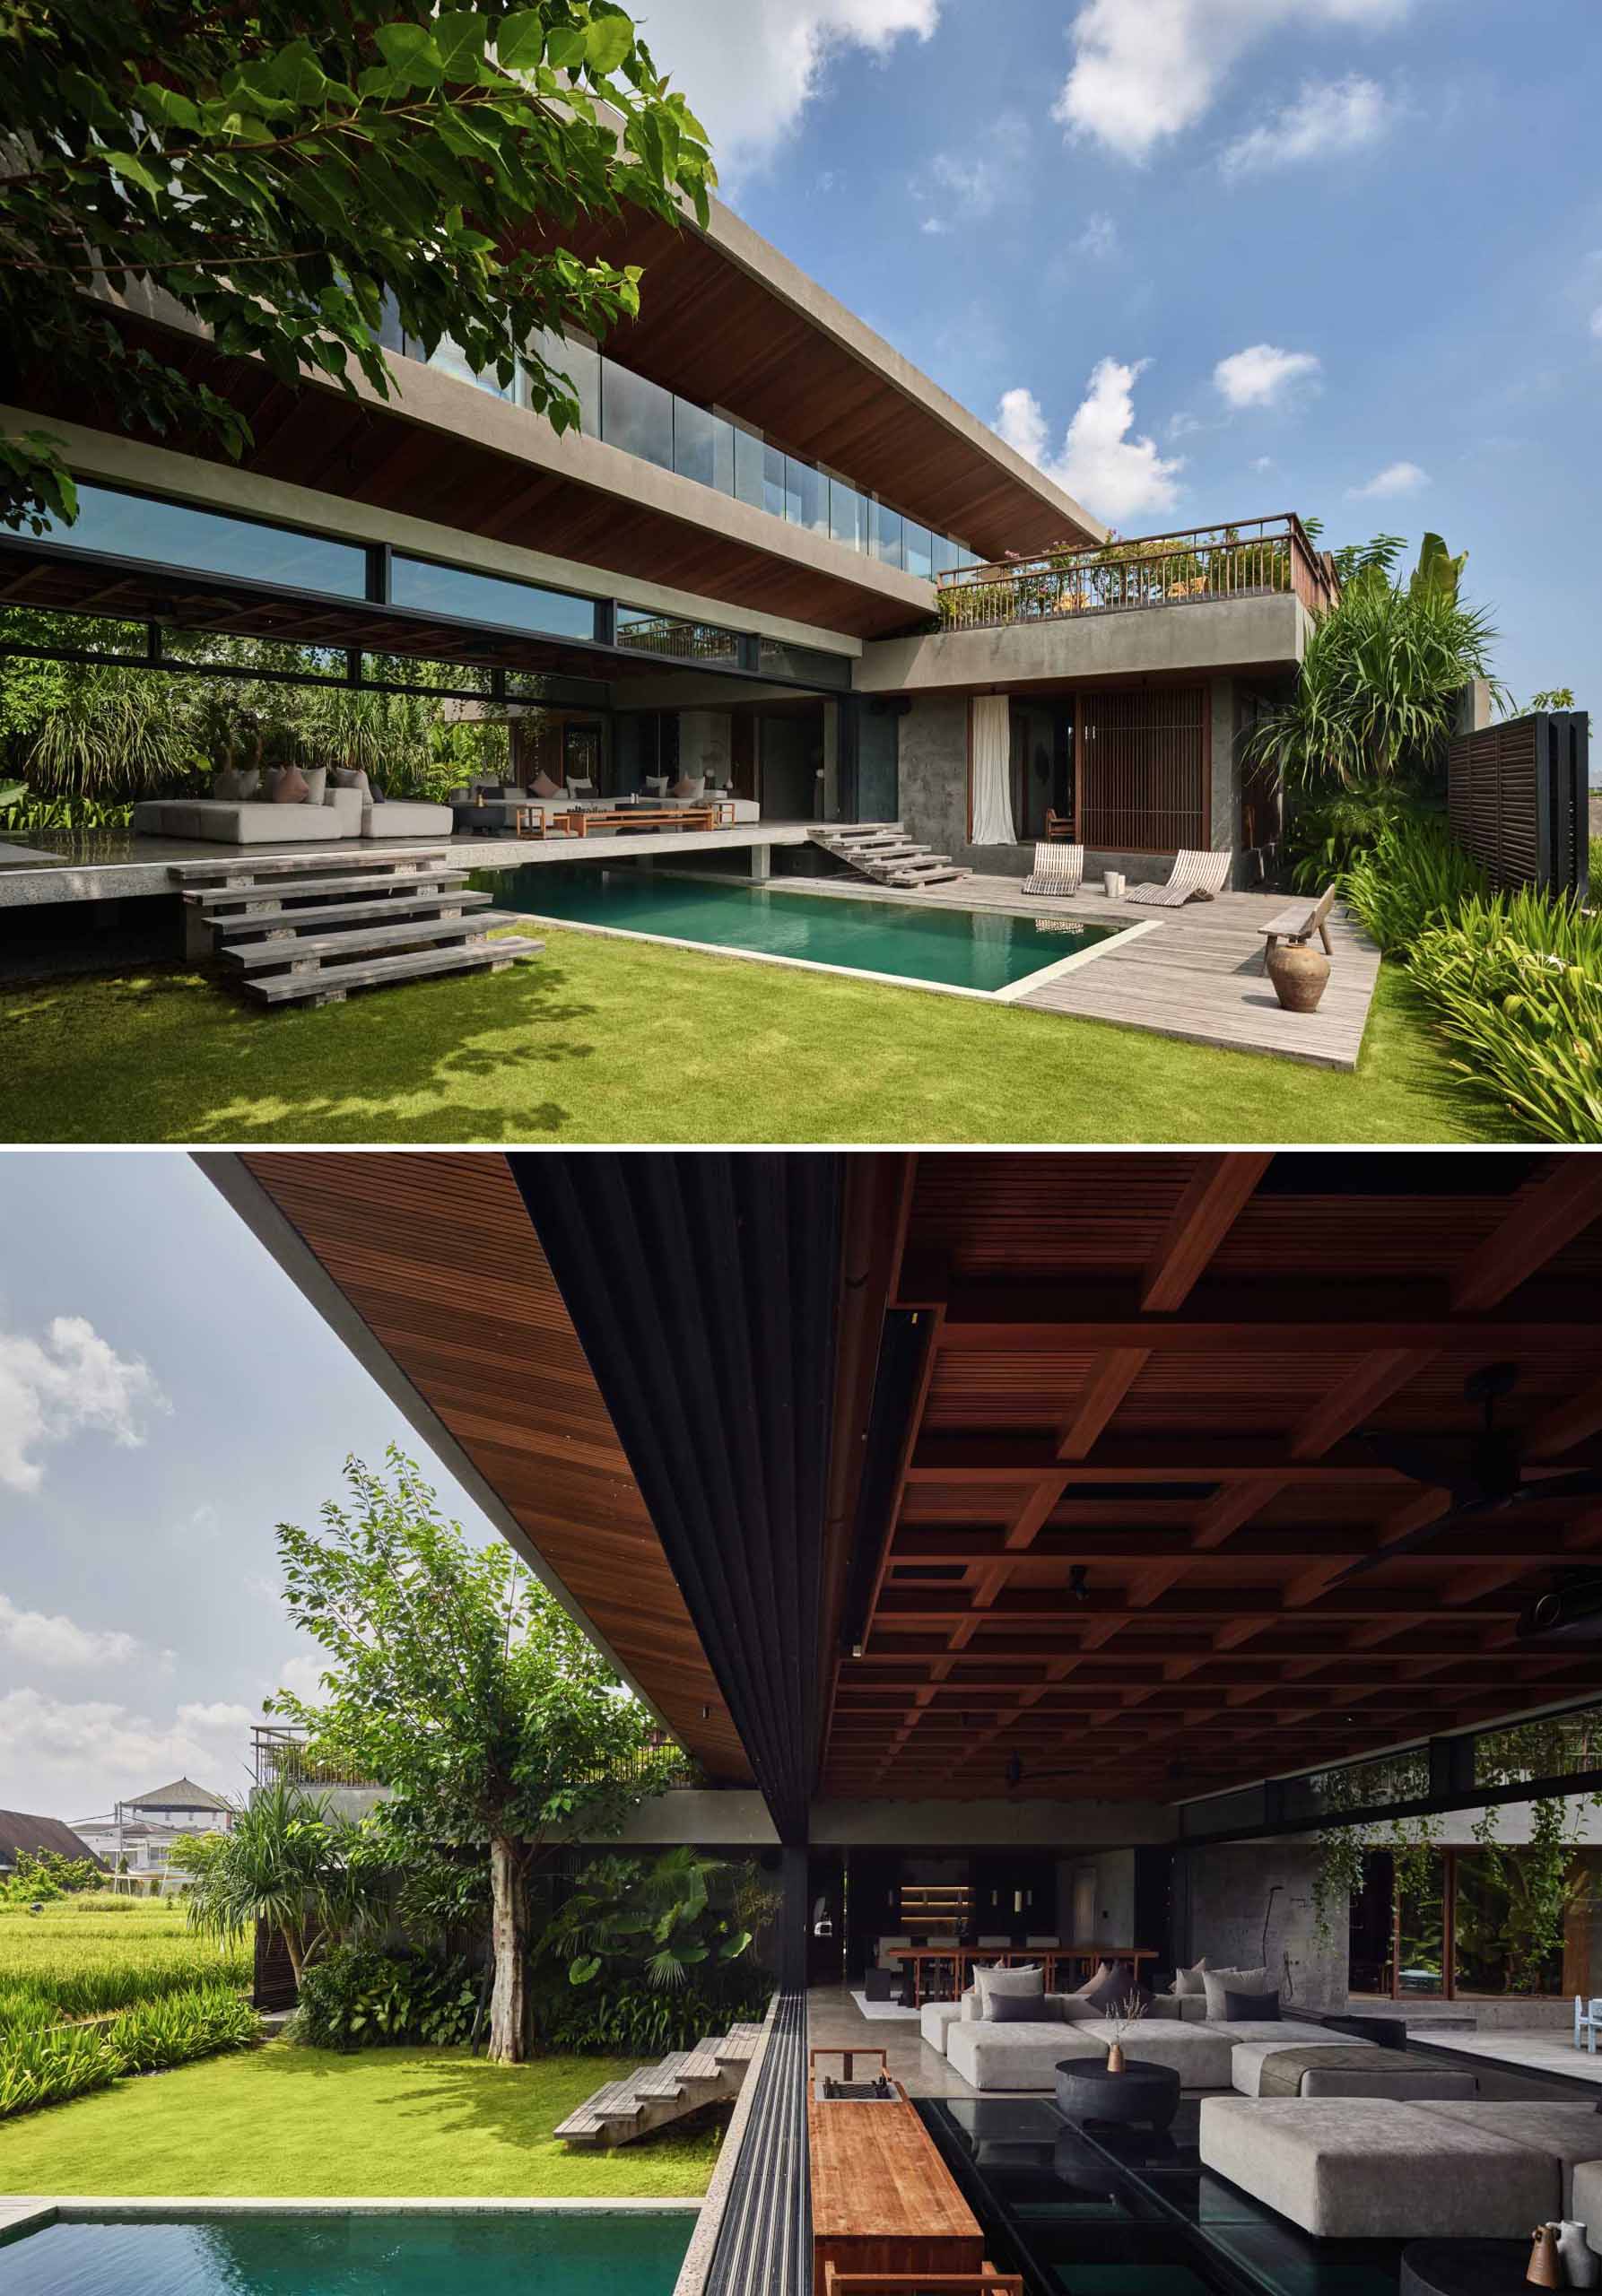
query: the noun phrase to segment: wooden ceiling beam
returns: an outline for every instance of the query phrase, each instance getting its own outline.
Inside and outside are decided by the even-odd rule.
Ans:
[[[1354,1300],[1321,1289],[1315,1305],[1305,1284],[1288,1287],[1276,1283],[1229,1289],[1207,1286],[1192,1294],[1183,1309],[1168,1317],[1142,1315],[1136,1289],[1101,1299],[1077,1284],[1035,1290],[988,1284],[953,1287],[945,1303],[942,1348],[966,1352],[1094,1354],[1110,1348],[1141,1347],[1168,1353],[1210,1354],[1221,1350],[1284,1351],[1317,1358],[1406,1350],[1502,1350],[1510,1354],[1562,1353],[1567,1344],[1581,1349],[1594,1344],[1595,1332],[1583,1293],[1570,1286],[1542,1308],[1538,1321],[1452,1309],[1443,1286],[1409,1284],[1406,1311],[1398,1313],[1394,1296],[1363,1292]]]
[[[1594,1160],[1581,1155],[1558,1156],[1547,1176],[1524,1194],[1498,1229],[1468,1253],[1451,1285],[1451,1304],[1455,1313],[1479,1314],[1496,1307],[1545,1266],[1552,1257],[1602,1216],[1602,1171]]]
[[[1388,1520],[1377,1536],[1374,1526],[1242,1530],[1232,1536],[1226,1550],[1197,1551],[1180,1545],[1173,1531],[1042,1531],[1025,1552],[1014,1554],[996,1534],[930,1533],[920,1528],[902,1535],[888,1558],[892,1578],[896,1570],[1002,1565],[1008,1571],[1044,1562],[1077,1562],[1101,1568],[1153,1561],[1182,1561],[1188,1574],[1238,1569],[1241,1562],[1293,1570],[1313,1562],[1337,1568],[1379,1555],[1400,1535]],[[1414,1558],[1420,1566],[1494,1562],[1555,1564],[1569,1559],[1592,1537],[1582,1524],[1534,1524],[1520,1535],[1518,1525],[1528,1520],[1532,1509],[1521,1506],[1514,1520],[1483,1529],[1464,1526]]]
[[[1146,1264],[1141,1282],[1139,1304],[1142,1313],[1171,1313],[1180,1309],[1255,1191],[1272,1158],[1271,1152],[1234,1152],[1202,1156],[1175,1208],[1162,1239]]]

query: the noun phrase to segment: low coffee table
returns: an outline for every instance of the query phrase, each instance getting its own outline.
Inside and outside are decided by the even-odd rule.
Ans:
[[[1415,2240],[1404,2249],[1400,2264],[1398,2296],[1524,2296],[1531,2249],[1531,2239],[1443,2239]]]
[[[1167,2128],[1173,2119],[1180,2101],[1180,2083],[1178,2070],[1146,2061],[1127,2058],[1121,2072],[1110,2073],[1103,2061],[1093,2059],[1060,2060],[1055,2067],[1058,2107],[1071,2122],[1144,2123],[1157,2130]]]

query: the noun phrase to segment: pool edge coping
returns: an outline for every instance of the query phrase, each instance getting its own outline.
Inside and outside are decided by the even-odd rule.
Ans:
[[[0,2236],[36,2231],[54,2222],[91,2222],[109,2217],[181,2213],[187,2216],[249,2214],[414,2214],[468,2215],[487,2213],[614,2215],[646,2213],[699,2214],[704,2200],[692,2197],[594,2199],[576,2197],[437,2198],[351,2196],[258,2198],[176,2196],[60,2196],[23,2205],[21,2214],[8,2222],[0,2218]],[[0,2196],[0,2213],[9,2205],[6,2196]]]

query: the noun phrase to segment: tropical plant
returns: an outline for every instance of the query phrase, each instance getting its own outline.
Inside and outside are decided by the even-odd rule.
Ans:
[[[1474,679],[1487,679],[1499,697],[1503,690],[1492,679],[1491,655],[1496,635],[1484,612],[1464,606],[1459,595],[1462,557],[1451,557],[1438,535],[1425,535],[1415,572],[1405,585],[1391,578],[1396,561],[1392,537],[1378,537],[1345,580],[1338,601],[1318,622],[1310,638],[1293,696],[1259,719],[1245,737],[1245,755],[1279,772],[1291,788],[1393,780],[1439,770],[1461,689]]]
[[[108,2086],[123,2075],[157,2070],[254,2044],[261,2033],[257,2013],[230,1987],[213,1986],[144,2004],[105,2022],[24,2030],[0,2036],[0,2118],[61,2101]]]
[[[13,747],[14,761],[35,793],[80,804],[84,799],[128,803],[183,778],[199,765],[193,735],[173,681],[158,674],[143,674],[113,668],[80,667],[63,684],[52,706]]]
[[[20,1850],[15,1873],[0,1892],[0,1900],[21,1904],[60,1900],[94,1888],[100,1878],[100,1868],[92,1857],[72,1859],[58,1852],[47,1850],[38,1856]]]
[[[311,376],[353,396],[393,388],[380,343],[394,325],[430,352],[448,337],[471,368],[511,383],[518,348],[528,401],[563,429],[579,421],[568,380],[536,349],[541,329],[600,335],[639,308],[640,268],[580,257],[561,244],[565,229],[634,206],[675,227],[682,202],[704,223],[712,170],[700,126],[613,0],[539,0],[526,8],[437,11],[431,0],[391,0],[378,13],[350,0],[332,0],[313,16],[283,0],[243,9],[196,10],[184,0],[111,0],[65,8],[53,0],[0,0],[0,335],[60,385],[90,392],[127,427],[204,438],[237,457],[249,442],[248,424],[190,362],[170,363],[117,322],[116,300],[170,297],[231,357],[254,359],[280,384]],[[57,439],[32,428],[0,434],[0,525],[45,526],[75,516],[75,494]]]
[[[542,1990],[542,2027],[547,2045],[553,2051],[650,2057],[688,2048],[736,2022],[760,2021],[770,1996],[771,1986],[762,1974],[744,1961],[733,1967],[712,2005],[697,1986],[676,1991],[649,1990],[632,1979],[572,1988],[563,1979],[553,1979]]]
[[[628,1810],[657,1789],[640,1758],[649,1743],[649,1718],[623,1689],[585,1634],[501,1541],[475,1550],[457,1525],[445,1521],[417,1467],[391,1447],[387,1481],[353,1458],[345,1467],[353,1507],[325,1506],[322,1534],[281,1523],[277,1541],[290,1615],[326,1652],[322,1700],[315,1706],[280,1691],[268,1706],[308,1729],[309,1752],[386,1785],[414,1829],[439,1845],[476,1849],[489,1874],[494,1979],[489,2046],[492,2058],[520,2062],[528,2042],[529,1878],[537,1863],[576,1835],[591,1839],[617,1830]]]
[[[1421,822],[1439,822],[1439,808],[1427,795],[1406,784],[1372,781],[1345,787],[1303,789],[1289,808],[1284,834],[1286,864],[1293,886],[1299,891],[1317,891],[1332,883],[1341,883],[1358,858],[1371,851],[1382,834]]]
[[[1450,835],[1443,821],[1437,817],[1398,822],[1380,831],[1370,847],[1349,864],[1341,881],[1342,894],[1355,909],[1366,930],[1387,955],[1410,956],[1425,927],[1455,919],[1467,901],[1485,897],[1488,886],[1484,873]]]
[[[345,2050],[408,2042],[446,2047],[469,2040],[483,2004],[481,1992],[464,1958],[437,1961],[407,1954],[344,1945],[335,1948],[306,1975],[288,2037],[296,2042]]]
[[[596,1861],[558,1909],[539,1943],[537,1952],[565,1961],[570,1984],[580,1987],[631,1970],[652,1988],[677,1990],[690,1983],[692,1970],[738,1961],[749,1950],[761,1920],[771,1918],[776,1900],[750,1877],[727,1905],[714,1901],[714,1884],[730,1871],[727,1864],[683,1846],[665,1852],[651,1862],[616,1857]]]
[[[352,1863],[356,1828],[329,1814],[327,1797],[315,1798],[290,1781],[280,1779],[238,1808],[231,1831],[193,1838],[175,1846],[170,1862],[190,1876],[186,1905],[191,1926],[202,1933],[228,1941],[263,1923],[283,1938],[298,1987],[310,1963],[346,1932],[370,1918],[377,1896],[370,1869]]]

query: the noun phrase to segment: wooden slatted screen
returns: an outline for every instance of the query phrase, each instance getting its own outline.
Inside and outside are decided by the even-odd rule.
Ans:
[[[1589,880],[1587,839],[1588,719],[1584,711],[1537,712],[1455,738],[1450,746],[1448,761],[1449,820],[1453,835],[1499,888],[1534,885],[1585,897]]]
[[[1201,686],[1081,692],[1077,702],[1076,744],[1079,839],[1086,847],[1101,851],[1163,854],[1209,848],[1207,689]]]

